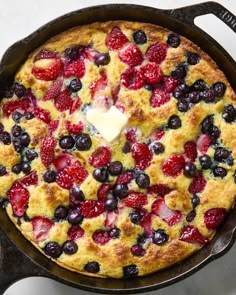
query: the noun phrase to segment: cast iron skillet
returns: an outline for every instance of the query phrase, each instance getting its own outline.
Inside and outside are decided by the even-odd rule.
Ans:
[[[23,278],[33,276],[40,276],[50,278],[74,287],[88,291],[111,294],[126,294],[146,292],[164,287],[185,278],[195,272],[214,259],[224,254],[233,244],[236,234],[236,207],[230,214],[213,240],[199,252],[182,262],[170,268],[151,275],[127,280],[105,279],[92,278],[71,272],[58,266],[43,255],[29,242],[25,239],[8,218],[4,210],[0,210],[0,295],[13,283]],[[221,5],[214,2],[209,2],[173,10],[162,10],[136,5],[114,4],[91,7],[76,11],[60,17],[44,26],[26,38],[16,43],[7,50],[0,64],[0,87],[2,91],[13,78],[18,68],[26,59],[29,53],[52,36],[72,27],[98,21],[116,20],[117,19],[134,21],[149,22],[163,26],[185,36],[197,44],[215,60],[227,77],[235,91],[236,63],[217,42],[204,32],[195,26],[193,21],[196,16],[213,13],[236,32],[236,17]]]

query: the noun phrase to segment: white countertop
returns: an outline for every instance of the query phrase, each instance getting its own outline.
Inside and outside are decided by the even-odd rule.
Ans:
[[[28,35],[38,28],[54,18],[74,10],[93,5],[112,3],[125,3],[140,4],[160,8],[174,8],[202,2],[197,0],[144,0],[132,0],[128,1],[122,0],[117,1],[111,0],[71,0],[67,1],[63,0],[23,0],[19,1],[13,0],[0,0],[0,59],[6,49],[16,41]],[[195,274],[180,282],[160,290],[151,292],[147,294],[170,295],[236,295],[236,244],[229,252],[219,259],[211,263]],[[91,295],[92,293],[74,289],[50,280],[43,278],[29,278],[16,283],[5,292],[5,295],[40,295],[44,294],[49,295],[78,295]],[[204,29],[211,35],[236,59],[236,42],[235,34],[220,21],[212,15],[207,17],[203,16],[195,22]],[[236,1],[230,0],[221,0],[215,1],[221,3],[236,15]]]

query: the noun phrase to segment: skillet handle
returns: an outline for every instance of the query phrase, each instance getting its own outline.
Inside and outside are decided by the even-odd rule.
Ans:
[[[170,11],[170,15],[175,17],[180,20],[190,25],[195,27],[194,22],[195,17],[207,14],[213,14],[219,18],[221,20],[230,28],[236,33],[236,16],[230,12],[230,11],[220,4],[215,2],[207,2],[189,6],[177,9],[171,10]]]

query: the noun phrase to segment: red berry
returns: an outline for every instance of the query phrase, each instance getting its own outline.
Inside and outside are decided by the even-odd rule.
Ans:
[[[187,158],[193,162],[195,162],[195,161],[197,157],[197,146],[195,142],[191,141],[187,141],[184,145],[184,152]]]
[[[33,234],[36,241],[39,242],[45,241],[48,237],[50,229],[54,226],[54,223],[49,219],[45,217],[34,217],[31,222],[32,222],[33,230]]]
[[[164,136],[165,132],[164,130],[160,129],[155,129],[152,134],[151,136],[153,139],[154,140],[159,140]]]
[[[129,42],[128,38],[126,37],[119,27],[113,27],[113,29],[108,34],[105,41],[107,47],[111,50],[117,50],[121,48],[128,42]]]
[[[222,223],[225,217],[227,212],[225,208],[214,208],[207,210],[204,214],[204,222],[207,228],[210,229],[214,230],[215,229]]]
[[[73,105],[73,101],[70,95],[70,92],[66,89],[60,93],[54,100],[56,108],[60,111],[63,112],[67,110],[71,109],[72,105]]]
[[[66,170],[66,171],[73,179],[73,183],[77,183],[75,184],[79,185],[87,178],[88,174],[88,173],[83,166],[79,161],[75,161],[75,162],[68,166],[64,171]]]
[[[117,180],[117,184],[127,184],[131,182],[135,177],[135,175],[134,171],[130,170],[129,172],[129,170],[122,173],[122,174],[118,176]]]
[[[184,166],[185,162],[184,157],[181,155],[171,155],[162,165],[162,170],[165,175],[174,177],[178,176],[181,172]]]
[[[101,146],[96,149],[89,158],[89,162],[92,166],[96,168],[99,167],[108,165],[111,159],[111,153],[108,147],[104,146]]]
[[[150,101],[150,105],[154,108],[159,107],[165,104],[170,101],[170,95],[164,90],[160,88],[158,88],[153,91]]]
[[[147,196],[145,194],[133,191],[131,191],[127,197],[122,201],[125,206],[133,208],[138,208],[143,206],[147,204]]]
[[[109,242],[110,239],[109,232],[104,230],[97,230],[93,233],[92,237],[95,243],[99,244],[100,245],[104,245]]]
[[[50,112],[42,108],[37,106],[37,107],[34,108],[34,113],[37,118],[47,124],[49,124],[51,120],[51,117]]]
[[[125,136],[128,142],[129,141],[131,143],[135,143],[137,140],[137,129],[135,128],[127,128],[129,129],[125,130]]]
[[[105,227],[113,228],[115,225],[115,223],[117,219],[118,215],[117,213],[113,211],[110,211],[106,213],[106,217],[104,225],[105,225]]]
[[[104,201],[106,200],[108,196],[108,192],[111,190],[112,186],[109,184],[103,183],[105,184],[101,184],[97,191],[97,199],[100,201]]]
[[[197,175],[193,178],[188,190],[191,194],[195,194],[203,191],[206,185],[207,181],[205,180],[201,171],[198,171]]]
[[[32,69],[32,73],[37,79],[47,81],[51,81],[57,79],[57,78],[61,73],[63,68],[63,64],[61,60],[58,58],[53,58],[51,62],[46,68],[42,67],[37,67],[35,64]]]
[[[171,188],[164,184],[157,184],[150,186],[148,189],[148,194],[155,194],[161,197],[163,197],[167,194],[171,192],[172,190]]]
[[[122,85],[123,85],[127,88],[131,90],[136,90],[142,88],[144,84],[144,81],[143,76],[141,72],[134,68],[128,68],[126,71],[121,74],[121,81]]]
[[[105,211],[105,207],[103,202],[99,201],[91,200],[86,200],[82,202],[81,203],[81,207],[82,215],[86,218],[91,218],[96,217],[103,213]]]
[[[151,236],[152,234],[152,215],[151,213],[147,213],[145,214],[144,214],[140,222],[140,226],[144,229],[144,233],[148,236]]]
[[[150,164],[153,156],[151,152],[146,144],[138,143],[134,143],[131,148],[132,157],[134,158],[136,167],[137,168],[141,170],[145,170]]]
[[[61,92],[62,84],[63,86],[63,81],[61,80],[57,80],[53,82],[53,83],[48,89],[45,93],[43,97],[43,99],[44,101],[53,99]]]
[[[17,110],[17,111],[25,113],[26,111],[30,111],[29,110],[32,106],[31,100],[28,98],[20,98],[22,99],[12,100],[11,100],[5,103],[2,107],[3,112],[6,116],[10,116],[13,112]]]
[[[79,78],[77,79],[81,79],[84,76],[85,72],[85,64],[83,60],[78,59],[78,60],[73,61],[71,62],[67,65],[66,66],[64,70],[64,77],[68,78],[73,76]]]
[[[8,191],[7,195],[11,204],[13,211],[13,212],[17,217],[21,217],[24,215],[29,198],[29,192],[18,182],[14,182],[10,190]]]
[[[55,167],[57,171],[58,171],[62,170],[71,165],[72,159],[71,155],[67,154],[68,153],[64,153],[58,156],[58,157],[54,159],[53,164]]]
[[[34,62],[41,59],[53,59],[57,57],[58,53],[54,51],[51,51],[45,48],[43,48],[34,58]]]
[[[78,97],[77,97],[73,99],[73,101],[72,105],[70,109],[70,114],[72,114],[76,111],[81,107],[82,103],[81,99]]]
[[[201,235],[201,234],[197,228],[191,225],[188,225],[184,226],[180,234],[179,240],[191,243],[199,243],[200,245],[204,245],[209,242],[209,240]]]
[[[78,134],[82,132],[84,126],[82,122],[83,121],[80,121],[76,124],[72,124],[70,121],[66,120],[65,125],[65,127],[69,133],[74,134]]]
[[[44,137],[41,144],[40,155],[41,160],[43,164],[47,169],[51,163],[52,163],[54,159],[54,155],[55,149],[57,143],[56,139],[52,136],[48,136]]]
[[[78,225],[74,225],[70,227],[67,233],[68,236],[70,240],[75,241],[82,237],[83,237],[84,233],[84,230]]]
[[[65,168],[65,170],[60,171],[57,176],[56,179],[57,184],[61,187],[68,190],[72,188],[73,184],[73,177],[70,175],[68,173]]]
[[[168,77],[163,77],[164,87],[164,89],[167,90],[165,91],[169,93],[173,92],[176,87],[178,83],[179,82],[175,79],[171,77],[167,76]]]
[[[139,245],[133,245],[131,248],[131,253],[135,256],[144,256],[146,251]]]
[[[161,81],[163,74],[161,69],[159,65],[155,63],[149,63],[142,67],[141,66],[141,71],[143,75],[145,80],[148,84],[152,84],[159,83]]]
[[[105,72],[102,72],[100,78],[99,78],[92,82],[90,86],[89,87],[92,98],[96,99],[96,95],[98,98],[98,96],[103,95],[104,90],[107,85],[108,81],[107,80],[107,76]]]
[[[151,62],[155,62],[159,64],[164,61],[164,60],[166,57],[168,47],[165,43],[157,42],[156,43],[150,46],[147,50],[145,55],[147,59]]]
[[[51,121],[48,125],[48,127],[47,125],[50,134],[51,134],[58,128],[59,124],[59,120],[53,120],[55,121]]]
[[[199,151],[203,154],[205,154],[206,153],[208,149],[211,144],[211,139],[208,135],[204,134],[202,134],[198,137],[197,142],[197,147]]]
[[[119,50],[119,54],[118,55],[121,61],[127,64],[132,67],[136,66],[141,64],[143,60],[142,52],[140,50],[136,45],[132,43],[128,43],[128,44],[124,46]]]
[[[23,178],[19,179],[19,182],[24,186],[37,185],[38,183],[38,176],[36,172],[37,171],[33,171],[28,175],[24,176]]]

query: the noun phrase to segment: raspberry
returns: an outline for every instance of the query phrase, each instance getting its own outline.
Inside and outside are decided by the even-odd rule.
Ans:
[[[198,228],[195,227],[190,225],[186,225],[188,226],[184,226],[180,234],[179,240],[191,243],[198,243],[203,246],[204,245],[209,242],[209,240],[201,235],[201,234],[198,229]]]
[[[119,27],[113,27],[113,29],[108,34],[105,41],[107,47],[111,50],[117,50],[121,48],[128,42],[129,42],[128,38],[125,36]]]
[[[64,171],[66,170],[67,173],[73,178],[73,182],[79,185],[87,178],[88,174],[88,173],[79,161],[76,161],[67,167]]]
[[[66,120],[65,125],[65,127],[69,133],[77,135],[75,134],[77,134],[81,133],[83,129],[84,126],[82,122],[80,121],[76,124],[72,124],[70,121]]]
[[[184,152],[187,158],[193,162],[195,162],[195,161],[197,157],[197,146],[195,142],[191,141],[187,141],[184,145]]]
[[[37,118],[47,124],[49,124],[51,120],[50,112],[42,108],[37,106],[37,107],[34,108],[34,113]]]
[[[164,61],[165,57],[166,58],[168,46],[165,43],[157,42],[156,43],[150,46],[147,50],[145,56],[150,62],[155,62],[159,64]]]
[[[215,229],[222,223],[225,217],[227,212],[225,208],[214,208],[207,210],[204,214],[204,222],[207,228],[210,229],[214,230]]]
[[[134,68],[130,68],[126,70],[126,71],[121,74],[121,81],[122,85],[123,85],[127,88],[131,90],[136,90],[142,88],[144,84],[144,81],[143,76],[141,72]]]
[[[18,181],[24,186],[37,185],[38,183],[38,176],[36,172],[37,171],[33,171],[28,175],[27,175],[20,179]]]
[[[100,201],[90,200],[86,200],[83,202],[81,202],[81,207],[82,215],[86,218],[91,218],[96,217],[103,213],[105,210],[104,203]]]
[[[143,60],[142,52],[140,50],[135,44],[131,43],[130,43],[126,45],[121,49],[120,50],[118,55],[121,61],[127,64],[131,67],[133,67],[141,64]]]
[[[78,225],[74,225],[70,227],[67,233],[68,236],[70,240],[75,241],[82,237],[83,237],[84,233],[84,230]]]
[[[174,177],[178,176],[181,172],[184,166],[185,162],[184,157],[181,155],[171,155],[162,165],[162,170],[165,175]]]
[[[131,191],[127,197],[123,200],[123,204],[128,207],[134,208],[138,208],[143,206],[147,204],[147,196],[145,194],[133,191]]]
[[[136,167],[137,168],[141,170],[145,170],[150,164],[153,156],[151,152],[146,144],[138,143],[134,143],[131,148],[132,157],[133,157],[135,161]]]
[[[202,134],[198,137],[197,142],[197,149],[203,154],[205,154],[210,146],[211,145],[211,141],[212,141],[210,137],[209,136],[205,134]]]
[[[45,48],[43,49],[38,53],[37,54],[34,58],[34,62],[41,59],[53,59],[57,57],[58,53],[54,51],[51,51]]]
[[[194,177],[189,187],[189,189],[188,189],[191,194],[195,194],[203,191],[205,187],[207,182],[206,181],[203,176],[203,175],[201,171],[198,171],[197,175]]]
[[[73,76],[79,78],[77,79],[81,79],[84,76],[85,72],[85,65],[84,61],[79,59],[80,60],[77,60],[73,61],[66,66],[64,70],[64,77],[68,78]]]
[[[165,91],[162,89],[158,88],[153,91],[150,101],[150,105],[154,108],[159,107],[165,104],[170,101],[170,95]]]
[[[63,84],[63,81],[61,80],[57,80],[53,82],[53,83],[48,89],[45,93],[43,97],[43,99],[44,101],[53,99],[58,95],[59,95],[60,92]]]
[[[164,87],[164,88],[166,91],[166,92],[170,93],[174,91],[178,83],[179,82],[175,79],[171,77],[163,77]]]
[[[63,64],[61,60],[58,58],[54,58],[51,62],[46,68],[42,67],[37,67],[35,64],[32,69],[32,73],[37,79],[47,81],[51,81],[57,79],[57,78],[61,73],[63,68]]]
[[[41,160],[43,164],[47,169],[52,162],[53,162],[54,158],[54,151],[57,143],[55,138],[52,136],[47,136],[45,137],[44,137],[41,144],[40,155]]]
[[[15,182],[10,189],[7,194],[13,210],[13,212],[17,217],[21,217],[24,215],[29,198],[29,193],[19,182]]]
[[[89,158],[89,162],[92,166],[96,168],[99,167],[108,165],[111,159],[111,153],[108,147],[104,146],[101,146],[96,149]]]
[[[4,104],[2,108],[3,109],[3,113],[7,116],[10,116],[13,112],[17,110],[17,111],[25,113],[25,112],[30,111],[28,110],[32,107],[31,100],[28,98],[20,98],[22,99],[12,100],[11,100]]]
[[[63,188],[68,190],[72,188],[73,184],[73,177],[71,175],[70,176],[66,170],[63,170],[59,172],[56,178],[56,181],[59,186]]]
[[[80,108],[82,103],[81,99],[78,97],[77,97],[73,99],[73,101],[72,105],[70,109],[70,114],[72,114]]]
[[[142,67],[141,66],[141,71],[145,80],[148,84],[152,84],[159,83],[161,81],[163,74],[161,69],[159,65],[155,63],[149,63]]]
[[[101,184],[97,191],[97,199],[100,201],[105,201],[107,199],[109,191],[113,188],[112,187],[110,184],[104,184],[106,183],[102,184]]]
[[[94,241],[95,242],[100,245],[104,245],[109,242],[110,239],[109,232],[104,230],[97,230],[93,233],[92,237]]]
[[[36,241],[39,242],[45,241],[48,237],[50,229],[54,226],[54,223],[49,219],[45,217],[34,217],[31,222],[32,222],[33,230],[33,234]]]
[[[135,177],[135,172],[131,170],[129,170],[122,173],[122,174],[118,176],[117,180],[117,184],[127,184],[131,182]]]
[[[73,101],[70,95],[70,92],[66,89],[60,93],[54,100],[56,108],[60,111],[63,112],[71,108],[73,104]]]
[[[125,136],[128,142],[129,141],[131,143],[135,143],[137,140],[137,129],[135,128],[130,128],[126,130],[125,131]]]
[[[53,120],[55,121],[51,121],[48,125],[48,129],[50,134],[51,134],[58,128],[59,124],[59,120]]]
[[[173,190],[166,185],[164,184],[156,184],[154,185],[153,185],[149,187],[147,192],[149,193],[147,194],[155,194],[161,197],[165,197],[164,196],[172,191]]]

